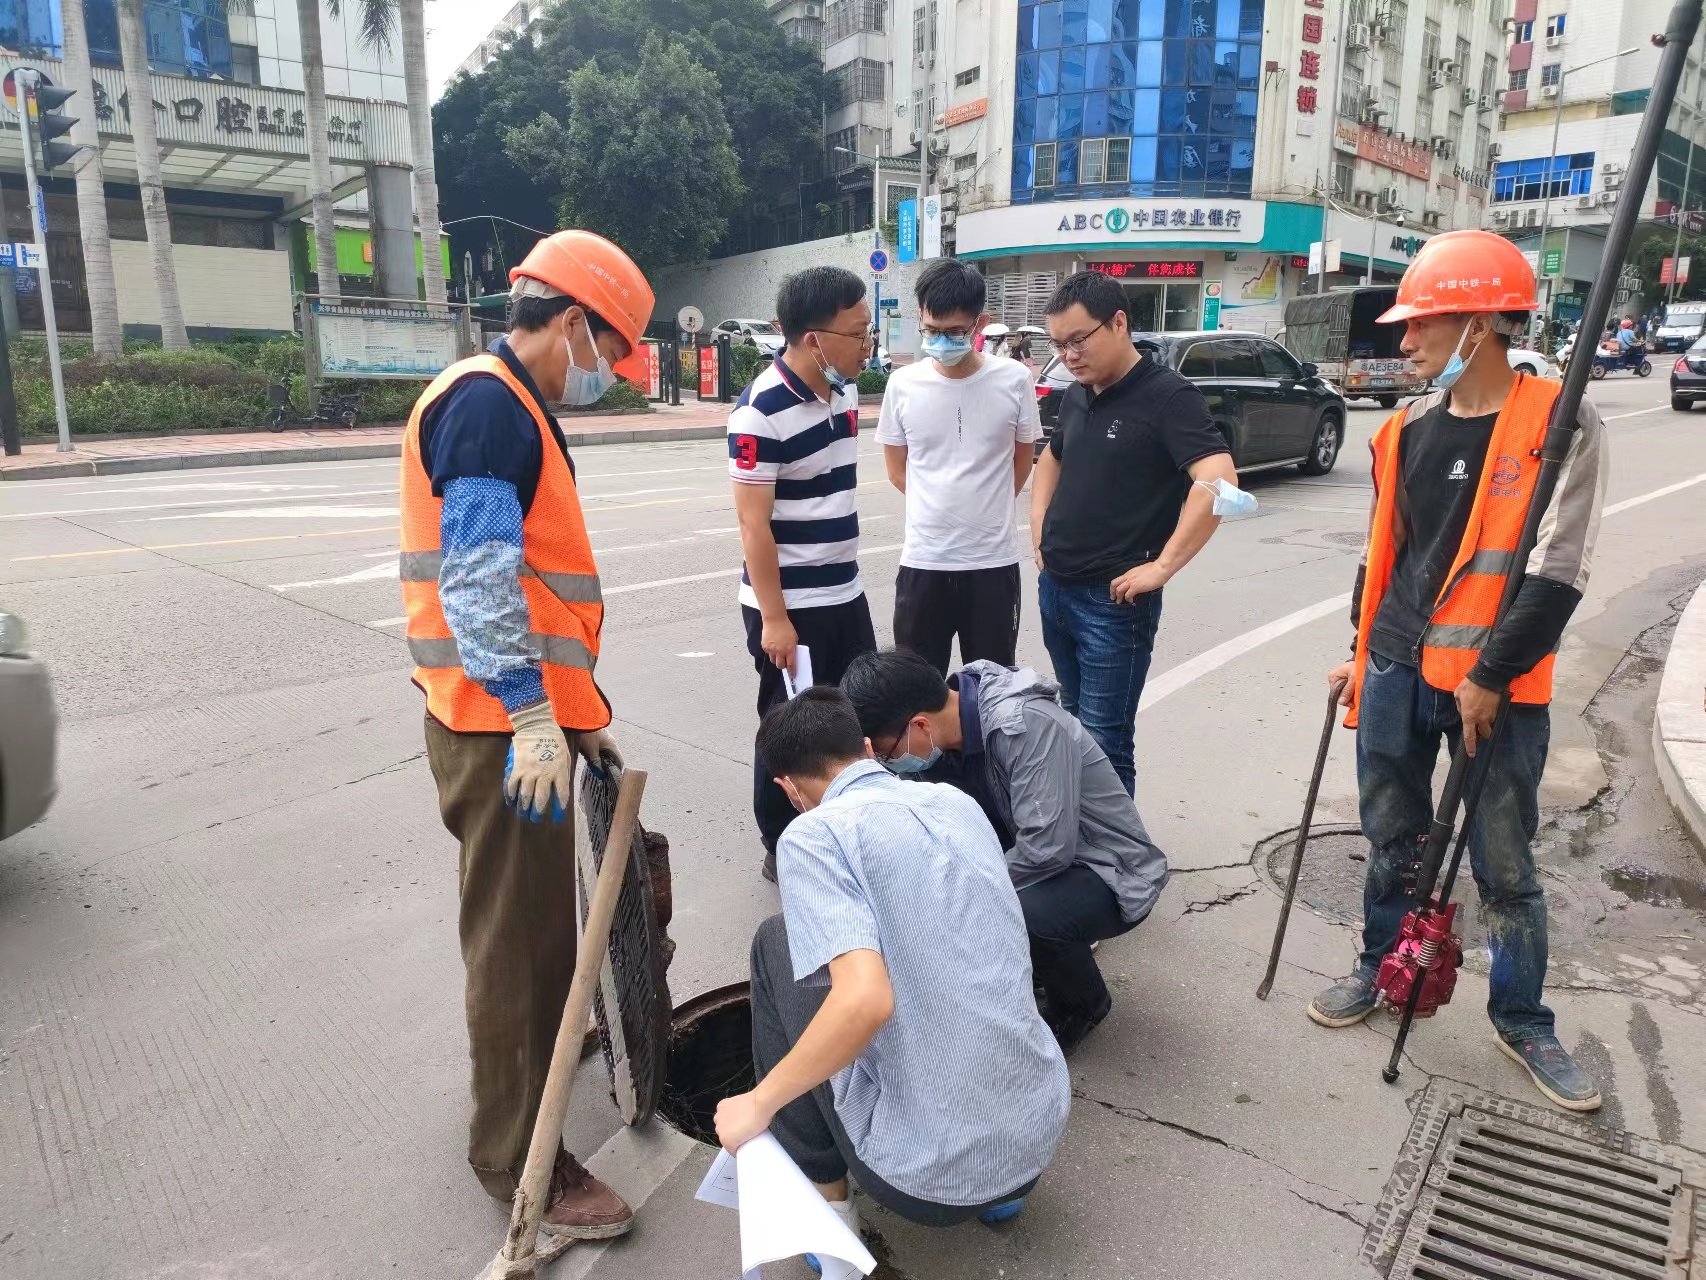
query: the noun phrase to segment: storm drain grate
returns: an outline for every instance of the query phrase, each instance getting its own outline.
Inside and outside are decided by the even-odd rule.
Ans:
[[[1706,1161],[1694,1152],[1571,1120],[1530,1105],[1479,1093],[1449,1082],[1434,1081],[1425,1095],[1363,1253],[1393,1280],[1676,1280],[1706,1274],[1693,1268],[1700,1227],[1695,1209],[1706,1209]]]

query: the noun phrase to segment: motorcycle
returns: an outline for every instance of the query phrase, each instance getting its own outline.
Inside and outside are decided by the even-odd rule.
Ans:
[[[1643,378],[1650,376],[1654,367],[1643,348],[1637,345],[1621,351],[1614,341],[1604,344],[1595,354],[1595,361],[1589,375],[1593,380],[1601,380],[1611,371],[1630,371]]]

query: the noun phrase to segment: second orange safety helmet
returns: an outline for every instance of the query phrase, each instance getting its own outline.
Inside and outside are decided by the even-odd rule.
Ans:
[[[648,369],[640,341],[656,303],[653,290],[635,263],[616,245],[597,234],[582,230],[562,230],[537,242],[509,276],[512,286],[519,277],[528,276],[576,299],[612,325],[630,345],[630,356],[611,367],[616,374],[633,381],[644,378]]]
[[[1399,323],[1415,317],[1450,313],[1532,311],[1539,305],[1534,270],[1513,243],[1495,234],[1479,230],[1461,230],[1437,235],[1421,247],[1398,287],[1396,304],[1378,318],[1380,323]]]

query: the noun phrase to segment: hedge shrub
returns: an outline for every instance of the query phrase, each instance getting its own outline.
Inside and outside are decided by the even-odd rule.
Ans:
[[[860,373],[857,381],[858,391],[862,397],[871,396],[880,400],[886,390],[889,374],[879,369],[867,368]]]

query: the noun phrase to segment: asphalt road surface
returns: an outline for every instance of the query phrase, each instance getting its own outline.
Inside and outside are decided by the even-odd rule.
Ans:
[[[374,461],[7,484],[0,488],[0,605],[24,615],[54,673],[63,719],[60,798],[46,821],[0,846],[0,1275],[18,1277],[474,1275],[500,1242],[503,1222],[463,1165],[467,1094],[453,844],[439,822],[403,640],[397,569],[397,463]],[[1355,407],[1341,466],[1325,478],[1253,477],[1260,513],[1229,525],[1170,587],[1138,735],[1140,808],[1179,873],[1146,925],[1101,949],[1117,1011],[1072,1063],[1080,1103],[1055,1167],[1013,1229],[925,1233],[882,1220],[890,1276],[1347,1276],[1409,1117],[1403,1099],[1433,1073],[1528,1097],[1522,1077],[1492,1050],[1472,960],[1455,1006],[1417,1032],[1403,1090],[1377,1082],[1389,1026],[1326,1034],[1303,1021],[1302,1003],[1349,959],[1355,876],[1313,876],[1275,998],[1253,1002],[1275,901],[1249,860],[1258,841],[1295,823],[1323,710],[1323,674],[1349,644],[1348,600],[1369,499],[1365,446],[1382,413]],[[1615,463],[1598,571],[1563,654],[1542,855],[1555,912],[1552,977],[1563,1037],[1601,1072],[1615,1123],[1662,1139],[1706,1145],[1702,866],[1656,795],[1647,750],[1654,678],[1678,603],[1706,572],[1706,415],[1673,413],[1662,376],[1597,383],[1589,394],[1610,420]],[[674,845],[676,1000],[744,977],[751,930],[777,907],[748,809],[755,681],[735,600],[741,554],[720,442],[588,448],[575,455],[609,611],[599,672],[627,759],[651,773],[644,814]],[[706,1153],[695,1148],[623,1188],[644,1204],[634,1237],[559,1274],[679,1276],[734,1266],[734,1218],[688,1200]],[[889,632],[902,509],[868,433],[861,442],[862,566],[880,637]],[[590,1071],[569,1118],[570,1143],[589,1156],[618,1126]],[[1349,735],[1336,743],[1321,818],[1355,819]],[[1048,670],[1028,584],[1020,660]]]

